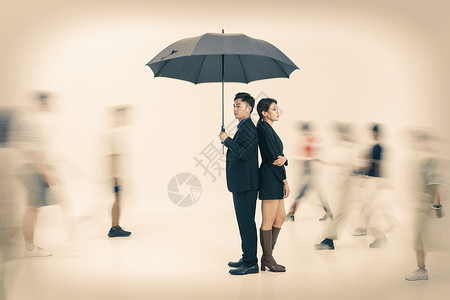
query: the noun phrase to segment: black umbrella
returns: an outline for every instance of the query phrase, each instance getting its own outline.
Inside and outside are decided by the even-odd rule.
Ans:
[[[170,45],[153,58],[147,65],[151,68],[156,77],[167,77],[189,81],[195,84],[207,82],[222,82],[222,131],[224,131],[224,82],[238,82],[247,83],[257,80],[273,78],[288,78],[293,71],[298,68],[288,57],[277,48],[271,44],[262,40],[252,38],[242,34],[227,34],[208,33],[195,37],[180,40]]]

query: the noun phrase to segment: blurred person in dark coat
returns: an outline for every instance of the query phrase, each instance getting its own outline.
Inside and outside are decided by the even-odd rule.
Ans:
[[[366,162],[366,167],[359,172],[365,176],[364,184],[366,195],[360,213],[360,225],[351,233],[355,236],[364,236],[370,233],[376,239],[368,246],[372,248],[376,248],[384,246],[388,241],[383,228],[382,230],[381,216],[386,216],[386,213],[382,211],[386,208],[382,206],[383,199],[380,199],[380,190],[385,186],[385,148],[381,142],[381,126],[378,124],[373,124],[370,131],[373,143],[364,158]]]

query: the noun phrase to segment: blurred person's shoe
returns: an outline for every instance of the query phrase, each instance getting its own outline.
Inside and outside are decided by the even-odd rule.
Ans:
[[[38,257],[45,257],[52,256],[52,253],[49,251],[37,246],[34,246],[32,250],[28,250],[26,248],[24,252],[24,256],[25,258]]]
[[[379,248],[384,247],[387,243],[387,239],[375,239],[370,245],[369,243],[369,247],[372,248]]]
[[[334,243],[332,239],[325,238],[321,243],[315,245],[315,249],[318,250],[334,250]]]
[[[228,266],[234,268],[239,268],[242,264],[243,266],[243,259],[242,257],[236,262],[228,262]]]
[[[428,280],[428,270],[419,268],[417,269],[411,273],[407,274],[405,277],[406,280],[411,281],[424,280]]]
[[[393,225],[389,227],[384,231],[391,233],[389,232],[395,232],[396,230],[396,225]]]
[[[289,221],[295,221],[295,218],[293,214],[287,214],[286,217],[286,222]]]
[[[228,270],[231,275],[243,275],[259,273],[258,264],[255,264],[248,266],[244,264],[241,265],[241,266],[235,269]]]
[[[355,229],[352,234],[354,236],[366,236],[367,234],[367,230],[364,228],[359,227]]]
[[[109,230],[108,235],[110,237],[128,237],[131,233],[131,232],[123,230],[120,226],[114,226]]]
[[[320,221],[324,221],[329,220],[327,219],[333,220],[334,217],[332,213],[331,212],[327,212],[323,217],[318,220]]]

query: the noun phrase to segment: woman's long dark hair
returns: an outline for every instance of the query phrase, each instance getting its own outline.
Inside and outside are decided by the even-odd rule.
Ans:
[[[263,116],[262,112],[264,111],[267,112],[272,103],[278,104],[277,103],[277,101],[275,99],[271,98],[264,98],[260,100],[257,105],[257,110],[259,117],[259,119],[257,123],[257,126],[258,128],[263,121]]]

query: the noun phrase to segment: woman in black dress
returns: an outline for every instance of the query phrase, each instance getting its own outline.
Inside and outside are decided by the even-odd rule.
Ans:
[[[259,183],[259,199],[262,200],[262,223],[260,231],[260,238],[263,254],[261,261],[261,270],[264,271],[268,267],[271,271],[282,272],[286,270],[284,266],[277,264],[272,255],[272,252],[282,225],[286,217],[284,203],[284,199],[289,196],[290,191],[286,176],[285,166],[287,166],[287,160],[283,153],[283,145],[281,140],[272,127],[273,123],[279,120],[279,112],[276,99],[265,98],[260,100],[257,106],[257,111],[260,118],[257,125],[258,135],[258,140],[262,161],[260,166]]]

